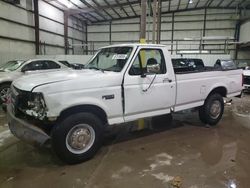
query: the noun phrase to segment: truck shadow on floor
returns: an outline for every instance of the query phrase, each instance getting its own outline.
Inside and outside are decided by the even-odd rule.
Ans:
[[[183,118],[183,114],[179,113],[181,114],[177,114],[173,115],[173,119],[168,115],[164,115],[151,118],[147,119],[144,120],[144,125],[145,123],[144,129],[140,130],[137,129],[138,125],[137,126],[137,122],[133,122],[118,126],[114,126],[107,129],[105,136],[105,138],[103,144],[107,146],[107,145],[111,145],[114,144],[144,137],[156,134],[162,132],[169,131],[180,128],[184,126],[190,126],[205,127],[205,125],[200,122],[196,113],[188,114]]]

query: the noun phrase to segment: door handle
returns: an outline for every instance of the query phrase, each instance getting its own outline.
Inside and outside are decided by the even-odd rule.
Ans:
[[[163,82],[167,82],[171,83],[172,81],[172,79],[166,78],[165,79],[164,77]]]

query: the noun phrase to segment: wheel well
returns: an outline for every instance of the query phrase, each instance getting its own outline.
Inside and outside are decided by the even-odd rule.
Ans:
[[[222,97],[226,97],[227,93],[227,89],[224,87],[218,87],[214,89],[208,94],[210,95],[216,93],[220,94]]]
[[[0,86],[5,85],[11,85],[12,82],[11,81],[8,81],[0,83]]]
[[[78,106],[71,107],[69,108],[64,110],[60,113],[60,117],[62,118],[70,115],[76,113],[81,112],[85,112],[92,113],[99,117],[104,124],[108,123],[107,122],[107,116],[104,110],[101,108],[97,106],[93,105],[80,105]]]

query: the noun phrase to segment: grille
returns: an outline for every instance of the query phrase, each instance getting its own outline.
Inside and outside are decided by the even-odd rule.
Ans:
[[[243,83],[247,85],[250,85],[250,76],[244,76],[244,82]]]

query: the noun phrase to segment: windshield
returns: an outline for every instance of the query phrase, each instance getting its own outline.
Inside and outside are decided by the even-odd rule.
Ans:
[[[133,49],[132,47],[113,47],[109,48],[105,48],[100,50],[97,54],[94,59],[89,62],[89,64],[84,68],[100,70],[105,71],[109,71],[120,72],[123,68],[127,61],[130,56]]]
[[[10,61],[2,65],[0,65],[0,71],[13,71],[17,69],[22,65],[24,61]]]

